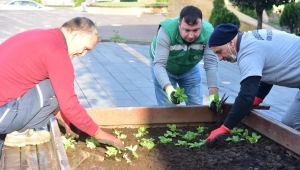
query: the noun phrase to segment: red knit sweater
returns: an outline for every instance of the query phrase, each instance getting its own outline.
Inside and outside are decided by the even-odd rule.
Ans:
[[[60,29],[56,28],[54,29],[37,29],[24,32],[17,34],[0,44],[0,106],[3,106],[11,100],[21,96],[38,83],[44,79],[49,78],[59,103],[60,108],[66,118],[76,127],[90,135],[94,135],[98,129],[98,125],[93,121],[79,102],[77,96],[74,91],[74,69],[68,53],[68,51],[65,39]]]

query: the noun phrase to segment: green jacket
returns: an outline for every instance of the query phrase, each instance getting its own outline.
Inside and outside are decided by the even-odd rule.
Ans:
[[[186,45],[181,37],[178,29],[178,25],[179,17],[170,19],[164,21],[160,23],[159,28],[163,27],[169,37],[171,43],[170,46],[170,51],[169,56],[167,62],[166,69],[170,72],[174,74],[180,74],[184,73],[188,71],[200,62],[203,58],[204,49],[211,34],[213,30],[212,26],[209,22],[202,20],[202,30],[200,35],[191,45]],[[157,34],[153,40],[150,47],[150,55],[153,60],[155,56]]]

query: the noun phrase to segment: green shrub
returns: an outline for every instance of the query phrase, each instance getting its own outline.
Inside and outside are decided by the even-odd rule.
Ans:
[[[257,14],[255,10],[248,9],[244,8],[240,8],[239,11],[245,14],[246,15],[247,15],[255,19],[257,19]]]
[[[43,4],[41,0],[32,0],[38,3]]]
[[[120,2],[137,2],[139,0],[120,0]]]
[[[300,22],[299,18],[300,14],[300,2],[296,3],[293,2],[286,4],[284,8],[281,16],[279,21],[280,25],[281,26],[285,26],[290,29],[291,34],[292,33],[296,30],[300,28]]]
[[[86,1],[84,0],[74,0],[74,5],[75,7],[80,6],[81,6],[81,3]]]
[[[212,11],[211,15],[209,19],[209,22],[215,27],[220,24],[225,23],[231,23],[237,25],[239,28],[240,26],[240,22],[237,16],[233,13],[228,10],[225,6],[224,0],[214,0],[213,5],[214,3],[214,7]]]

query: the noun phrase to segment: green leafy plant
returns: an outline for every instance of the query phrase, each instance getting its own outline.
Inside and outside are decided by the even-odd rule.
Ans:
[[[186,145],[189,145],[189,148],[199,148],[205,144],[206,140],[205,139],[201,139],[203,140],[200,140],[200,142],[189,143]]]
[[[106,150],[107,149],[105,153],[106,155],[106,157],[116,156],[119,152],[120,153],[122,152],[120,151],[114,147],[112,146],[106,146]]]
[[[94,137],[90,137],[86,139],[86,146],[91,149],[93,149],[97,147],[98,146],[100,146],[100,143],[98,141],[98,139],[97,141]]]
[[[178,134],[180,133],[174,132],[167,130],[165,134],[163,135],[166,137],[172,137],[173,138],[181,134]]]
[[[158,138],[160,139],[159,143],[167,144],[168,143],[172,142],[172,138],[167,138],[164,136],[159,136]]]
[[[245,140],[244,138],[240,138],[238,135],[236,136],[229,137],[225,140],[227,141],[235,143]]]
[[[148,132],[146,127],[139,127],[138,130],[138,132],[134,134],[132,134],[136,137],[141,137],[149,133],[150,132]]]
[[[126,147],[125,148],[131,151],[133,156],[136,158],[138,158],[138,153],[137,155],[136,151],[138,147],[138,145],[134,145],[134,146],[131,145]]]
[[[61,137],[62,141],[63,145],[64,143],[64,149],[67,150],[67,148],[72,147],[70,148],[75,148],[75,144],[78,143],[72,138],[71,137],[67,138],[64,136]]]
[[[174,144],[177,146],[184,146],[188,144],[187,141],[178,140],[178,142]]]
[[[207,127],[203,126],[198,126],[196,129],[198,134],[204,133],[203,132],[207,129],[209,129]]]
[[[252,144],[259,142],[258,141],[259,138],[260,140],[261,136],[256,134],[256,133],[253,132],[251,136],[247,136],[246,139]]]
[[[182,88],[176,87],[175,94],[173,95],[177,98],[177,102],[184,102],[188,101],[188,98],[186,94],[183,93],[185,92],[184,88]]]
[[[182,138],[188,141],[190,141],[194,139],[198,136],[198,133],[193,132],[189,131],[184,135],[183,134]]]
[[[174,124],[167,124],[166,126],[173,132],[175,132],[177,128],[178,127]]]
[[[112,132],[116,135],[118,139],[126,139],[127,137],[127,135],[122,133],[123,132],[115,129],[113,129],[114,131]]]
[[[155,146],[154,139],[152,138],[147,139],[143,138],[142,140],[141,138],[142,142],[140,142],[140,145],[143,147],[145,147],[149,150],[153,148]]]
[[[242,131],[243,133],[244,129],[234,127],[230,132],[230,134],[237,134],[242,136]]]

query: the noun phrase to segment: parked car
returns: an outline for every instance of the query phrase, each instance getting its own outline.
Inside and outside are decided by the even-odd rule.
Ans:
[[[3,10],[53,10],[56,8],[48,7],[47,7],[41,4],[34,1],[28,0],[10,0],[1,5],[0,4],[0,9]]]

